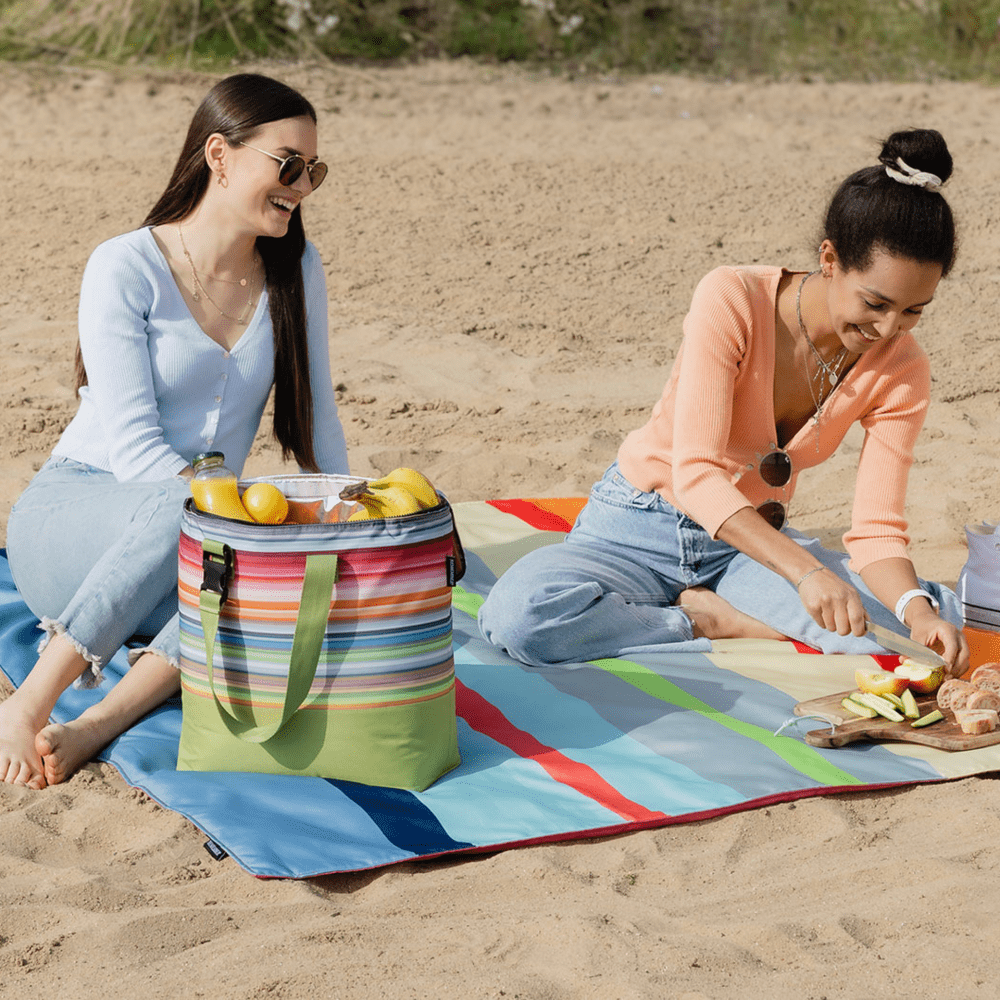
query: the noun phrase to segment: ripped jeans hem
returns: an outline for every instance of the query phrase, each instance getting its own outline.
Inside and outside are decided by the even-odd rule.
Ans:
[[[41,654],[55,635],[61,635],[71,644],[77,653],[87,661],[87,665],[83,671],[74,683],[74,687],[87,689],[99,686],[103,680],[103,663],[102,658],[91,653],[68,632],[64,624],[54,619],[43,617],[37,627],[46,633],[39,642],[37,652]]]
[[[179,657],[168,655],[163,649],[153,646],[147,646],[129,650],[127,655],[128,663],[131,668],[141,656],[147,653],[151,653],[159,656],[165,660],[170,666],[176,670],[180,670]]]

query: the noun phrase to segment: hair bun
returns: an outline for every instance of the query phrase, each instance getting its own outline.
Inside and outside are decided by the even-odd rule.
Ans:
[[[934,129],[909,129],[893,133],[884,141],[879,159],[883,165],[895,169],[900,159],[911,169],[937,175],[943,184],[950,177],[953,167],[953,160],[943,136]]]

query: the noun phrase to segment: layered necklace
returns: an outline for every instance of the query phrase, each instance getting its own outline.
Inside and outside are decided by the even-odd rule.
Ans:
[[[846,346],[842,346],[829,363],[823,358],[808,333],[802,317],[801,306],[802,289],[808,279],[819,272],[813,271],[806,275],[799,284],[796,297],[796,315],[800,332],[804,338],[817,365],[815,372],[811,372],[807,356],[804,362],[811,397],[814,405],[813,426],[817,428],[817,450],[818,448],[818,424],[825,406],[838,386],[850,352]]]
[[[235,281],[207,275],[213,280],[249,288],[247,301],[239,316],[234,316],[226,312],[210,295],[202,282],[191,255],[184,240],[182,228],[178,225],[178,232],[183,252],[191,270],[193,287],[192,295],[195,301],[200,301],[202,295],[224,317],[242,326],[246,326],[252,315],[255,292],[255,286],[256,260],[252,261],[250,271],[247,276]]]

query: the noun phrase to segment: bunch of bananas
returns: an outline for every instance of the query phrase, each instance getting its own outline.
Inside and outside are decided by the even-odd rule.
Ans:
[[[345,487],[339,494],[341,500],[358,502],[362,506],[348,517],[349,521],[374,519],[403,516],[434,507],[441,502],[434,487],[424,475],[412,468],[400,467],[377,480],[359,482]]]

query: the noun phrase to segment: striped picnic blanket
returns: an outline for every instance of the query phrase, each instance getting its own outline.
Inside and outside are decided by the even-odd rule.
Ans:
[[[453,596],[460,766],[420,793],[305,777],[176,771],[175,767],[180,723],[179,700],[169,702],[112,743],[102,754],[131,783],[189,819],[248,871],[261,876],[294,877],[372,868],[414,858],[600,835],[695,820],[799,797],[872,787],[934,781],[1000,769],[1000,746],[953,754],[908,744],[855,744],[839,749],[813,749],[801,739],[806,724],[773,734],[792,714],[796,702],[850,689],[856,666],[873,664],[870,656],[821,656],[789,643],[742,639],[716,643],[711,654],[661,652],[536,670],[513,661],[479,636],[475,612],[500,572],[534,546],[559,542],[584,501],[546,498],[456,504],[455,511],[468,558],[468,572]],[[37,623],[15,592],[4,559],[0,567],[0,667],[17,684],[33,662]],[[77,715],[96,692],[70,689],[56,708],[57,719]],[[125,667],[121,653],[107,671],[106,688]]]

